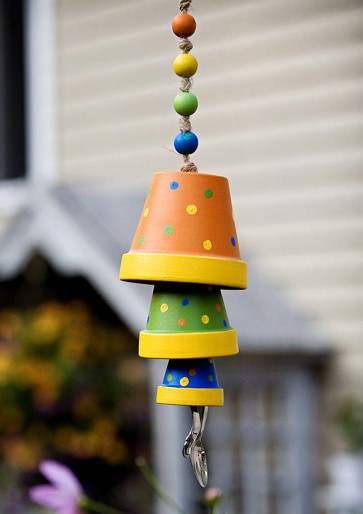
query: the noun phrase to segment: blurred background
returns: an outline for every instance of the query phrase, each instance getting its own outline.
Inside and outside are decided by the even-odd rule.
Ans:
[[[177,0],[0,0],[0,514],[40,512],[27,501],[27,487],[41,480],[36,468],[43,458],[55,458],[72,468],[89,494],[131,513],[167,514],[172,511],[153,496],[133,463],[140,454],[152,464],[163,487],[190,513],[202,512],[201,492],[180,452],[192,420],[186,408],[154,405],[155,389],[162,379],[166,363],[142,360],[137,355],[137,333],[144,328],[152,288],[118,282],[121,254],[128,251],[154,171],[178,171],[182,161],[172,148],[179,120],[171,105],[180,85],[171,64],[180,51],[170,25],[180,6]],[[220,383],[225,390],[225,407],[212,409],[206,433],[211,485],[224,488],[226,514],[361,514],[363,510],[363,184],[363,0],[194,0],[192,12],[198,26],[192,40],[199,67],[192,87],[200,106],[191,121],[200,145],[193,159],[200,171],[228,176],[242,257],[249,263],[249,290],[223,293],[232,326],[239,332],[240,355],[215,361]]]

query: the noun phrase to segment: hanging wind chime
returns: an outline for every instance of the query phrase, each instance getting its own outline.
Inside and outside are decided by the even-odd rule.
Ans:
[[[180,93],[174,98],[174,109],[180,115],[179,132],[174,141],[175,150],[183,156],[184,163],[179,172],[158,172],[154,176],[129,253],[122,256],[120,280],[154,284],[154,290],[146,326],[139,337],[139,353],[140,357],[169,359],[164,378],[157,391],[156,403],[190,406],[192,413],[192,427],[183,445],[183,455],[190,460],[196,477],[201,486],[207,486],[208,474],[206,454],[202,441],[209,406],[222,406],[224,402],[223,389],[219,386],[213,358],[238,354],[237,331],[230,326],[220,289],[245,289],[247,285],[247,264],[241,260],[237,235],[233,215],[228,181],[225,177],[199,173],[195,164],[188,157],[198,148],[198,138],[191,130],[190,116],[198,109],[198,99],[190,91],[193,75],[197,72],[198,62],[190,52],[193,46],[189,39],[196,29],[195,18],[188,13],[191,1],[180,1],[180,13],[172,21],[172,31],[180,38],[179,47],[183,52],[174,59],[174,72],[181,77]]]

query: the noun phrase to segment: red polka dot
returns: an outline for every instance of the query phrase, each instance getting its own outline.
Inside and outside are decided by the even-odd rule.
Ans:
[[[220,304],[216,304],[216,306],[215,307],[218,312],[222,311],[221,310],[221,308]]]

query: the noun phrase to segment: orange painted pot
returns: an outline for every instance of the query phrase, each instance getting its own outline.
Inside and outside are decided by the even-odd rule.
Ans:
[[[228,181],[225,177],[207,174],[179,172],[160,172],[155,174],[129,253],[123,256],[120,271],[120,278],[127,281],[144,282],[185,282],[217,285],[222,288],[230,288],[243,289],[247,287],[247,264],[241,260],[236,228],[234,222]]]

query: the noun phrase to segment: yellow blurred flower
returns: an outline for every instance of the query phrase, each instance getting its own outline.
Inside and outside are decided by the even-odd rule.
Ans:
[[[31,470],[35,468],[42,457],[42,451],[40,445],[35,445],[27,441],[23,438],[10,438],[3,441],[2,447],[5,459],[12,467],[25,471]]]
[[[7,351],[6,353],[0,349],[0,385],[5,384],[9,379],[11,373],[12,367],[12,360],[11,356]]]
[[[37,344],[51,344],[59,337],[64,329],[64,325],[67,318],[67,310],[63,305],[53,302],[55,303],[49,303],[42,305],[36,309],[31,328],[33,340]]]
[[[0,312],[0,341],[7,341],[14,340],[17,334],[20,330],[22,325],[22,321],[20,315],[15,311],[9,310],[5,310]]]

